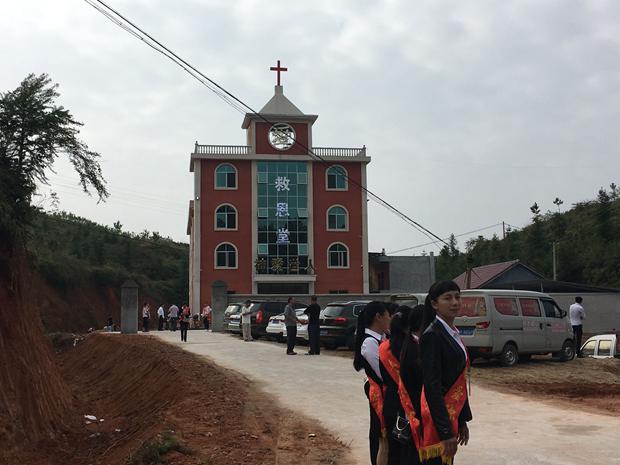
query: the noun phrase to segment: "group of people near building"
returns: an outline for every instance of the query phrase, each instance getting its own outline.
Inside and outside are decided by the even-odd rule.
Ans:
[[[178,325],[181,335],[181,341],[187,342],[187,337],[188,331],[191,327],[196,329],[203,326],[205,330],[209,330],[212,313],[211,307],[207,304],[205,304],[200,314],[192,314],[190,307],[186,304],[179,309],[178,305],[172,304],[165,312],[163,304],[157,309],[157,317],[158,331],[168,330],[172,331],[176,331]],[[142,332],[148,332],[150,328],[151,310],[149,303],[144,302],[142,309]]]
[[[430,288],[424,305],[418,305],[413,308],[376,301],[367,304],[358,316],[354,362],[355,371],[364,370],[367,378],[364,388],[369,401],[370,419],[369,438],[372,465],[452,464],[458,447],[468,443],[469,433],[467,423],[473,418],[469,405],[466,379],[469,365],[469,355],[454,323],[460,309],[460,288],[452,281],[437,282]]]

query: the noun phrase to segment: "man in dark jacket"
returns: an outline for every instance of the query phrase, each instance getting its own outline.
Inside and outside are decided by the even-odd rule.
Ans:
[[[321,309],[317,301],[317,297],[313,295],[311,298],[311,304],[305,309],[304,314],[308,315],[308,325],[309,347],[308,355],[320,355],[320,332],[319,317]]]

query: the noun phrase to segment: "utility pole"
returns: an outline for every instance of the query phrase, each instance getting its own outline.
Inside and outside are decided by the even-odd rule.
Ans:
[[[556,281],[557,279],[557,257],[556,246],[557,242],[553,240],[552,247],[553,267],[553,280]]]
[[[502,221],[502,227],[503,235],[503,239],[507,238],[506,237],[506,234],[505,223],[506,222]]]

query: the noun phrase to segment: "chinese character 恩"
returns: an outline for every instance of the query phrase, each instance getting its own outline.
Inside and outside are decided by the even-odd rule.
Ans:
[[[290,179],[285,176],[278,176],[275,181],[274,186],[275,184],[275,188],[278,192],[283,191],[290,191],[289,185],[290,183]]]
[[[288,207],[288,203],[277,203],[276,206],[276,216],[279,217],[288,217],[289,215]]]
[[[282,227],[278,229],[277,234],[277,239],[276,243],[279,244],[288,244],[289,242],[289,232],[287,228]]]

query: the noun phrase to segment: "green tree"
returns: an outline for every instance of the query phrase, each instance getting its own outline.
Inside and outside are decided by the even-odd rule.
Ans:
[[[30,221],[31,205],[37,182],[47,183],[48,179],[47,174],[60,154],[66,154],[79,176],[82,188],[88,194],[93,188],[101,201],[108,196],[98,159],[101,155],[88,149],[87,145],[78,139],[79,127],[83,124],[74,119],[70,112],[55,102],[58,95],[57,84],[52,84],[50,79],[45,73],[38,76],[30,73],[15,90],[0,94],[0,234],[11,243]]]

